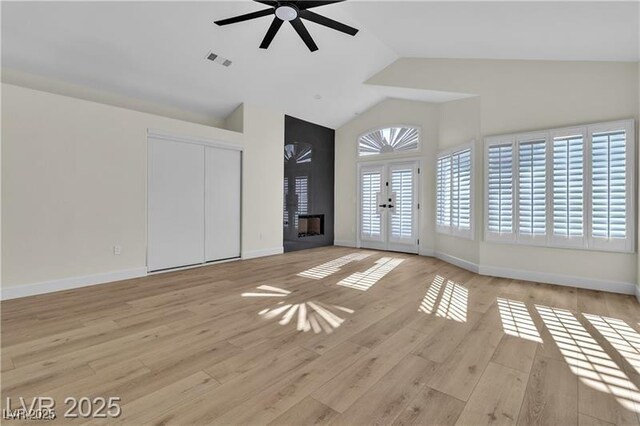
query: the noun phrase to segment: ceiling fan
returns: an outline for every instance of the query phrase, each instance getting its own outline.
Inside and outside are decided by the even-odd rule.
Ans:
[[[270,6],[269,8],[254,12],[214,22],[220,26],[222,26],[236,23],[271,15],[275,16],[259,48],[267,49],[271,43],[284,21],[288,21],[292,26],[307,46],[311,52],[318,50],[318,48],[302,21],[302,18],[316,23],[353,36],[357,35],[358,29],[354,28],[318,14],[311,11],[309,9],[341,2],[346,0],[324,1],[308,1],[304,0],[294,1],[269,1],[253,0],[259,3]]]

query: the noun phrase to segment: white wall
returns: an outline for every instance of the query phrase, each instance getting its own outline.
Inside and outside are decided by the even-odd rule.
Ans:
[[[223,127],[223,120],[217,117],[176,108],[171,106],[143,100],[115,93],[60,81],[22,71],[5,68],[1,70],[3,83],[61,95],[128,109],[174,119],[216,127]]]
[[[282,225],[283,211],[284,147],[284,114],[267,108],[245,104],[243,109],[245,149],[243,156],[243,221],[242,236],[243,258],[247,258],[282,253],[283,249],[283,232]]]
[[[477,94],[480,96],[480,128],[482,136],[565,126],[576,124],[637,117],[639,108],[638,63],[489,60],[407,59],[400,59],[370,79],[371,84]],[[567,283],[582,282],[613,288],[633,288],[632,284],[637,282],[637,254],[627,254],[532,247],[481,242],[479,247],[479,261],[491,274],[513,275],[513,270],[527,274],[538,273],[538,279],[550,281],[550,277]],[[482,217],[482,204],[474,210],[478,217]]]
[[[435,247],[435,171],[433,166],[437,149],[438,131],[438,105],[428,103],[393,99],[388,99],[366,111],[336,130],[335,199],[335,244],[355,245],[357,238],[357,140],[360,135],[379,126],[404,124],[417,125],[422,128],[422,150],[419,157],[422,161],[421,181],[420,238],[420,252],[425,253],[432,253]],[[397,156],[401,158],[408,156]]]
[[[13,287],[117,272],[146,270],[146,232],[147,128],[175,134],[206,138],[244,145],[243,195],[243,254],[258,255],[283,246],[279,215],[282,204],[282,149],[285,117],[281,113],[250,107],[246,108],[244,134],[6,84],[2,84],[2,249],[2,290]],[[122,245],[122,256],[112,255],[115,244]],[[268,218],[262,221],[264,210]]]

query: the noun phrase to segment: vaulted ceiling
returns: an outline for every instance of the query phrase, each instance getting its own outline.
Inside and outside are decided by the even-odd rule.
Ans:
[[[224,27],[213,25],[214,20],[262,9],[264,5],[248,1],[218,2],[2,2],[2,66],[54,79],[216,117],[224,117],[244,101],[276,108],[288,114],[335,128],[386,97],[393,97],[441,102],[466,96],[462,94],[389,89],[364,85],[364,81],[400,57],[425,57],[629,61],[640,61],[638,34],[638,2],[415,2],[384,1],[372,2],[352,0],[344,3],[316,8],[316,12],[360,29],[356,37],[351,37],[310,22],[306,25],[320,49],[311,54],[290,26],[285,24],[267,51],[257,48],[271,22],[270,16]],[[204,59],[210,51],[232,60],[233,64],[227,68]]]

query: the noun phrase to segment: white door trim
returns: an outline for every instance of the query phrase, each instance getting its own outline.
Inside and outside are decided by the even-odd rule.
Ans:
[[[147,129],[147,139],[151,138],[163,140],[201,145],[217,148],[224,149],[243,151],[243,146],[232,144],[211,139],[180,135],[177,135],[153,129]]]
[[[356,171],[357,200],[356,217],[356,248],[362,248],[361,227],[362,192],[360,179],[362,169],[372,167],[383,167],[384,173],[387,173],[390,166],[410,163],[415,164],[418,170],[422,170],[422,160],[418,157],[404,157],[402,158],[388,159],[376,161],[358,161]],[[423,204],[421,200],[421,173],[416,173],[416,205],[420,204],[422,209]],[[415,217],[415,223],[417,242],[422,238],[420,224],[420,209],[417,209]],[[379,250],[389,250],[387,240],[379,246]],[[387,220],[383,220],[382,229],[386,234],[388,224],[383,222],[390,222]],[[420,247],[418,242],[416,253],[419,253]],[[370,248],[376,248],[369,243]]]

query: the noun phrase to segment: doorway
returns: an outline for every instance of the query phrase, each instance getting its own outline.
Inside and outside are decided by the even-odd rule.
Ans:
[[[418,253],[419,239],[418,231],[419,189],[419,162],[415,160],[409,161],[392,161],[381,163],[371,163],[360,164],[358,168],[359,180],[358,247],[411,253]]]

